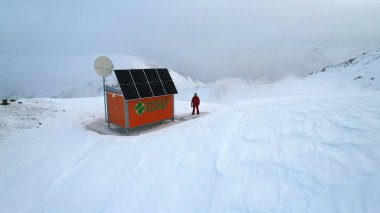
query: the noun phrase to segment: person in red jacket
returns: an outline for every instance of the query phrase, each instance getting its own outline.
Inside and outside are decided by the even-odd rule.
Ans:
[[[192,114],[193,116],[195,112],[195,108],[197,111],[197,115],[199,115],[199,110],[200,100],[198,96],[197,97],[197,93],[195,93],[193,99],[192,97],[191,106],[193,109]]]

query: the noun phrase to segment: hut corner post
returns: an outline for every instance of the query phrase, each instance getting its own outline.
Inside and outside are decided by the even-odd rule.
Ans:
[[[108,124],[108,128],[110,128],[110,125],[107,114],[107,103],[106,96],[105,81],[105,77],[103,77],[103,90],[104,102],[105,118],[105,119]]]

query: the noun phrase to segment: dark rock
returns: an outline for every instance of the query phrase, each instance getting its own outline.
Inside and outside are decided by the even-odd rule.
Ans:
[[[353,63],[356,58],[353,58],[349,59],[349,60],[342,63],[340,64],[344,67],[346,67],[352,64],[353,64]]]
[[[7,99],[3,99],[1,105],[9,105],[9,103]]]
[[[352,58],[348,60],[349,65],[350,64],[357,58]]]
[[[362,78],[362,76],[358,76],[353,79],[353,80],[357,80]]]
[[[374,80],[375,78],[376,77],[372,77],[371,80]]]
[[[17,103],[21,104],[24,103],[20,101]]]
[[[17,100],[13,99],[10,99],[10,102],[15,102]]]

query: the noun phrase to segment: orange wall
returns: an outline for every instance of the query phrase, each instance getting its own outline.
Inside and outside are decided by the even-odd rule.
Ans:
[[[132,100],[128,101],[128,110],[129,124],[129,128],[133,128],[139,126],[155,122],[172,118],[174,116],[173,101],[173,95],[164,96],[148,98]]]
[[[123,96],[107,92],[107,97],[108,117],[110,123],[111,123],[119,126],[125,128],[125,119],[124,104],[124,100]]]

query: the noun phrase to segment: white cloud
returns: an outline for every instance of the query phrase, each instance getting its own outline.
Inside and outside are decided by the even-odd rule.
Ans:
[[[19,79],[32,73],[40,79],[44,78],[37,73],[51,72],[44,66],[29,66],[23,58],[31,57],[45,62],[51,60],[48,64],[64,60],[68,63],[77,63],[76,67],[81,68],[70,73],[84,72],[88,65],[88,61],[81,61],[84,56],[122,54],[132,55],[176,69],[202,80],[212,80],[227,76],[250,78],[266,77],[275,78],[292,73],[301,76],[330,63],[334,63],[351,54],[356,54],[375,44],[380,36],[380,2],[374,0],[328,1],[281,0],[271,1],[256,0],[252,1],[241,0],[237,1],[223,0],[202,1],[198,0],[176,1],[172,0],[154,1],[70,1],[54,2],[41,0],[39,1],[15,1],[3,3],[0,8],[1,31],[0,36],[0,58],[3,64],[3,69],[13,71],[5,77],[2,73],[1,78]],[[60,65],[56,64],[49,69]]]

